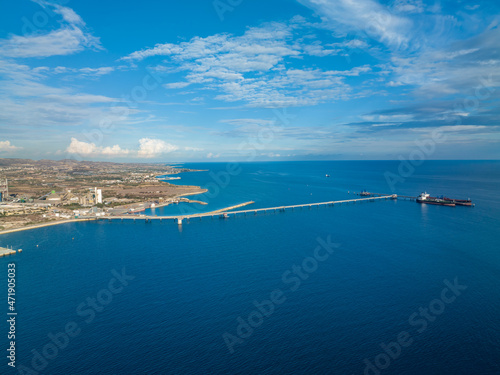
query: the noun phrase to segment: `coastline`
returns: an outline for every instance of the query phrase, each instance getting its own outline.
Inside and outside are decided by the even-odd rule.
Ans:
[[[62,220],[46,223],[27,226],[19,228],[16,228],[0,231],[0,235],[17,232],[45,227],[58,225],[75,222],[96,221],[102,219],[107,219],[107,217],[98,217],[94,218],[88,218],[76,219]],[[215,214],[228,211],[245,206],[255,203],[253,201],[249,201],[244,203],[220,209],[208,212],[207,214]],[[140,215],[141,218],[147,217],[150,215]],[[172,218],[176,218],[178,216],[172,216]]]
[[[18,228],[16,228],[0,231],[0,235],[16,232],[33,229],[57,225],[74,222],[90,221],[97,220],[97,218],[84,218],[80,219],[76,219],[60,220],[41,224],[37,224]]]
[[[97,218],[83,218],[77,219],[59,220],[51,222],[44,223],[15,228],[0,231],[0,235],[6,234],[28,230],[41,228],[51,226],[59,225],[67,223],[77,222],[92,221],[100,219],[96,217]],[[185,196],[202,194],[208,191],[207,189],[202,189],[197,192],[186,193],[174,196],[174,199],[179,198]],[[173,203],[169,202],[156,206],[155,208],[166,206]],[[193,203],[206,204],[206,202],[193,201],[188,203]]]

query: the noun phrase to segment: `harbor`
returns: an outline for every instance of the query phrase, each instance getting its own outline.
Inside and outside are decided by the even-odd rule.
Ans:
[[[222,219],[226,219],[232,216],[274,212],[281,212],[292,211],[295,209],[300,209],[324,206],[323,207],[352,203],[391,199],[396,201],[397,199],[415,201],[418,203],[454,207],[457,205],[473,207],[475,206],[470,199],[464,200],[460,200],[443,197],[431,197],[426,193],[422,193],[418,196],[412,196],[393,194],[372,193],[365,190],[360,192],[348,191],[348,194],[353,194],[361,196],[361,198],[320,202],[278,206],[241,210],[235,210],[255,203],[254,201],[250,201],[208,212],[179,215],[149,215],[143,214],[144,210],[118,215],[88,216],[82,216],[76,219],[54,221],[52,222],[28,226],[21,228],[0,231],[0,234],[8,233],[73,222],[82,221],[106,220],[110,221],[117,220],[143,220],[150,223],[152,220],[167,221],[171,220],[180,225],[192,219],[213,218],[218,217]],[[0,257],[13,254],[17,251],[3,247],[0,251]],[[190,201],[185,199],[191,203],[207,204],[205,202],[197,201]]]
[[[233,211],[235,209],[255,202],[252,201],[243,203],[239,205],[233,206],[223,209],[204,213],[185,215],[154,216],[146,215],[127,215],[113,216],[102,218],[97,218],[97,220],[122,220],[140,220],[144,219],[147,222],[154,220],[175,220],[177,224],[182,225],[183,221],[197,218],[201,219],[207,217],[212,217],[228,218],[231,216],[252,214],[272,212],[279,212],[292,211],[295,209],[300,209],[324,206],[331,206],[343,204],[372,201],[381,200],[394,199],[398,198],[397,194],[374,197],[353,199],[301,204],[252,209]]]
[[[399,199],[415,201],[421,203],[455,207],[455,205],[474,206],[470,200],[458,200],[447,198],[439,198],[429,197],[428,193],[423,193],[418,196],[409,196],[403,195],[374,193],[364,190],[358,193],[352,192],[363,197],[362,198],[301,204],[293,205],[288,205],[242,210],[234,210],[254,203],[256,202],[252,201],[205,213],[199,213],[183,215],[153,215],[155,216],[140,214],[128,215],[121,215],[98,218],[95,220],[106,220],[110,221],[115,220],[144,220],[149,223],[153,220],[174,220],[178,225],[182,225],[184,221],[189,222],[190,219],[200,219],[209,217],[212,218],[218,217],[222,219],[226,219],[232,216],[253,214],[273,212],[281,212],[292,211],[295,209],[300,209],[324,206],[331,206],[343,204],[390,199],[395,200]]]

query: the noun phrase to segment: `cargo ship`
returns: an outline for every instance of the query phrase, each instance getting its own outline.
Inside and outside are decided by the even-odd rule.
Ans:
[[[446,201],[449,201],[455,203],[456,205],[467,206],[473,206],[473,204],[470,199],[470,198],[466,200],[453,199],[445,197],[441,198]]]
[[[442,198],[431,197],[428,193],[424,192],[419,195],[416,200],[417,203],[431,204],[434,205],[441,205],[446,206],[453,207],[456,205],[454,201],[446,200]]]

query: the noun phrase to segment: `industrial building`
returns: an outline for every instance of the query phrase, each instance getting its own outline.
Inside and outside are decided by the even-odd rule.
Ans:
[[[0,178],[0,202],[1,202],[5,201],[8,197],[8,183],[7,179]]]

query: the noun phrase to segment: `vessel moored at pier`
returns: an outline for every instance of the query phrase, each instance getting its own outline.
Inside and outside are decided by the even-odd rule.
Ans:
[[[457,205],[464,206],[474,206],[474,205],[469,197],[467,200],[465,200],[448,198],[443,196],[437,197],[431,197],[428,193],[424,192],[419,195],[416,200],[419,203],[434,204],[438,205],[453,206]]]
[[[435,205],[441,205],[445,206],[454,207],[455,203],[454,202],[445,200],[440,198],[432,197],[428,193],[424,192],[417,197],[416,202],[419,203]]]
[[[473,206],[473,204],[470,198],[466,200],[453,199],[445,197],[441,198],[446,201],[449,201],[455,203],[456,205],[467,206]]]

